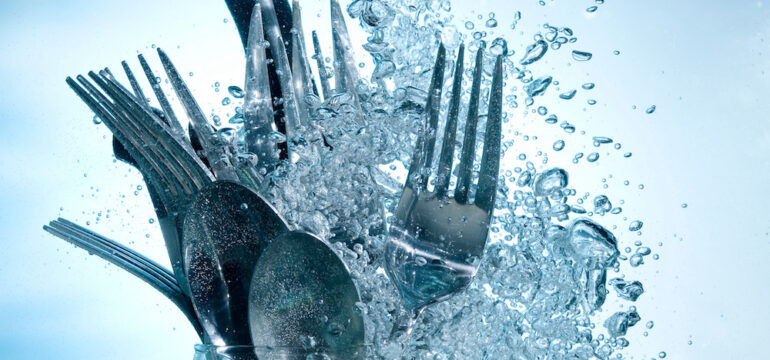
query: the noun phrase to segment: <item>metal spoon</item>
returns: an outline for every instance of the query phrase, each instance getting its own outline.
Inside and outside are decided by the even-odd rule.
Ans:
[[[212,344],[218,346],[251,345],[247,312],[249,291],[253,270],[268,241],[288,231],[288,226],[271,205],[255,192],[239,184],[225,181],[216,181],[203,188],[190,205],[182,226],[184,271],[188,281],[194,307],[202,326],[210,338]]]
[[[345,359],[363,359],[364,354],[360,353],[365,341],[363,315],[355,306],[361,301],[358,290],[346,266],[332,249],[320,239],[309,233],[294,231],[285,233],[271,241],[254,267],[249,296],[249,318],[252,340],[255,345],[295,349],[286,359],[304,359],[308,354],[322,353],[332,357],[344,355]]]

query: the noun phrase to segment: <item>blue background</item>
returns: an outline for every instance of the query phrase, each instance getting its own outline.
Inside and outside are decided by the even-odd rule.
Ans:
[[[625,200],[623,215],[599,221],[616,226],[622,248],[638,239],[653,247],[661,259],[627,271],[628,276],[644,281],[646,292],[637,305],[644,321],[656,321],[646,338],[641,324],[630,331],[631,348],[626,357],[649,358],[664,350],[673,359],[770,358],[765,342],[770,329],[769,290],[767,285],[770,220],[766,212],[770,191],[765,177],[770,175],[769,64],[767,54],[770,14],[762,1],[608,1],[594,13],[584,12],[594,1],[547,0],[544,7],[536,1],[453,1],[457,24],[496,9],[500,30],[508,28],[516,9],[524,14],[510,44],[518,60],[536,28],[544,22],[572,28],[580,40],[572,46],[549,54],[531,70],[559,79],[563,91],[589,81],[598,85],[591,93],[581,92],[570,102],[554,100],[558,92],[552,88],[541,102],[579,128],[570,136],[534,115],[515,111],[510,130],[538,136],[537,140],[516,143],[516,152],[550,151],[549,165],[566,167],[578,192],[605,193],[614,201]],[[242,84],[244,60],[236,32],[223,1],[139,0],[131,2],[68,0],[0,1],[0,234],[0,359],[190,359],[196,335],[169,301],[126,273],[43,232],[41,226],[57,216],[71,218],[167,264],[147,192],[134,193],[142,181],[136,171],[112,159],[108,130],[91,122],[92,115],[63,82],[65,77],[108,65],[116,71],[124,58],[137,68],[136,51],[148,54],[157,73],[160,69],[152,45],[164,47],[181,70],[195,75],[186,79],[205,109],[216,108],[224,94],[213,92],[213,84]],[[591,136],[610,136],[634,154],[629,160],[612,151],[594,164],[572,165],[571,158],[577,151],[592,152]],[[304,1],[305,29],[321,29],[322,41],[328,44],[327,1]],[[593,52],[590,62],[574,62],[568,53],[573,49]],[[629,220],[644,220],[641,236],[624,231]],[[554,154],[550,147],[557,138],[568,142],[564,151]],[[643,110],[654,103],[658,111],[647,116]],[[597,99],[597,106],[585,105],[588,98]]]

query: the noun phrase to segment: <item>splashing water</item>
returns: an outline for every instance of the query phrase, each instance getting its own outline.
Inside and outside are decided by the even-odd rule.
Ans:
[[[503,21],[491,15],[461,25],[471,36],[452,26],[450,1],[396,0],[355,0],[348,6],[347,13],[370,35],[362,48],[372,56],[375,70],[354,86],[357,94],[339,93],[323,101],[310,95],[305,101],[311,113],[310,121],[291,138],[275,139],[296,148],[297,160],[268,175],[274,185],[265,193],[292,226],[309,230],[330,243],[348,265],[362,295],[362,303],[356,305],[366,315],[367,339],[378,355],[385,358],[430,359],[548,359],[552,358],[607,359],[630,345],[623,336],[642,318],[635,308],[599,316],[609,295],[633,303],[645,292],[641,282],[615,277],[607,282],[607,271],[618,271],[620,262],[627,260],[633,268],[642,264],[648,252],[639,247],[630,259],[621,255],[614,234],[592,219],[570,217],[589,212],[580,205],[588,196],[576,198],[577,190],[568,187],[569,174],[562,168],[552,168],[539,172],[530,161],[525,169],[509,169],[503,162],[495,212],[487,249],[475,278],[465,291],[427,309],[418,320],[406,352],[387,340],[400,304],[399,294],[383,271],[384,232],[400,193],[417,137],[425,120],[424,107],[437,44],[441,40],[450,52],[463,41],[471,54],[485,47],[484,81],[489,81],[495,54],[505,55],[506,83],[521,82],[517,95],[506,90],[506,111],[518,107],[517,98],[522,97],[528,109],[556,83],[550,75],[534,76],[527,68],[575,39],[571,28],[548,26],[517,56],[502,37],[487,42],[479,29],[491,30]],[[621,209],[613,206],[606,195],[596,195],[590,215],[619,214]],[[543,105],[536,111],[550,125],[560,120]],[[590,61],[592,53],[575,50],[570,53],[575,61]],[[240,87],[230,86],[227,93],[237,100],[243,97]],[[594,146],[613,143],[611,137],[593,137]],[[571,100],[578,90],[562,91],[557,98]],[[359,123],[355,95],[367,120],[364,124]],[[575,127],[563,120],[561,126],[567,134],[575,133]],[[503,138],[503,152],[513,147],[513,138]],[[565,140],[557,140],[552,147],[557,152],[565,148]],[[322,76],[334,78],[333,66],[329,63]],[[643,223],[638,220],[628,225],[631,231],[639,230]],[[597,162],[598,151],[586,155],[587,162]],[[586,82],[580,88],[591,91],[595,84]],[[512,27],[524,20],[518,11]],[[464,73],[465,84],[470,83],[471,71]],[[576,164],[584,155],[580,153],[573,160]],[[508,184],[515,184],[520,188],[514,191]],[[465,127],[461,119],[458,129]]]

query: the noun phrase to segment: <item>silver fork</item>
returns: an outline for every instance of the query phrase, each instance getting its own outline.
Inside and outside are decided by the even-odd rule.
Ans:
[[[139,100],[114,80],[108,71],[102,70],[99,75],[90,71],[89,76],[101,87],[104,93],[82,76],[77,76],[77,82],[68,76],[67,82],[76,93],[102,120],[137,163],[149,186],[153,187],[164,207],[163,211],[156,211],[177,282],[184,292],[190,294],[184,276],[181,252],[181,219],[191,198],[204,186],[214,180],[214,176],[196,155],[186,139],[157,116],[144,102]],[[179,98],[184,98],[187,94],[182,93]]]
[[[446,52],[442,43],[439,48],[426,105],[428,125],[427,131],[420,135],[403,191],[394,215],[395,221],[390,227],[385,246],[387,272],[399,291],[403,305],[396,317],[394,326],[390,336],[392,340],[409,334],[416,319],[425,307],[448,298],[468,285],[477,271],[486,243],[494,207],[500,158],[503,71],[501,55],[496,60],[490,95],[488,115],[480,173],[475,198],[472,203],[469,198],[478,116],[479,95],[482,72],[483,48],[477,52],[461,158],[457,168],[458,178],[453,198],[448,195],[460,99],[463,68],[464,46],[460,46],[454,73],[452,96],[449,106],[443,144],[439,158],[434,190],[430,192],[427,188],[436,137]]]
[[[205,334],[201,325],[195,315],[190,298],[182,291],[172,273],[160,265],[137,252],[121,244],[63,218],[58,218],[43,227],[45,231],[106,260],[130,273],[150,285],[174,303],[188,319],[203,342]]]

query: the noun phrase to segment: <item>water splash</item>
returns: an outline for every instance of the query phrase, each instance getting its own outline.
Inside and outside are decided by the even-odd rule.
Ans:
[[[468,32],[453,27],[450,1],[396,0],[357,0],[348,5],[347,12],[369,35],[365,44],[353,50],[367,52],[375,69],[355,85],[356,94],[338,93],[322,100],[318,96],[307,101],[310,120],[289,139],[277,132],[273,141],[284,142],[296,150],[297,159],[266,176],[274,186],[265,194],[293,227],[308,229],[330,243],[346,262],[361,291],[362,303],[356,305],[366,314],[367,340],[383,358],[431,359],[448,358],[546,358],[607,359],[630,345],[623,337],[640,318],[636,310],[619,311],[608,317],[597,310],[605,309],[608,296],[634,303],[644,292],[641,282],[615,277],[608,282],[608,271],[619,271],[621,262],[632,267],[643,265],[647,250],[621,255],[615,235],[589,216],[619,214],[623,209],[614,207],[606,195],[595,196],[592,210],[569,184],[568,171],[558,168],[539,170],[529,161],[525,170],[503,163],[496,209],[487,250],[474,280],[465,291],[426,310],[417,323],[407,351],[386,341],[400,305],[398,294],[382,268],[384,232],[398,199],[417,136],[423,129],[428,84],[439,39],[447,46],[449,57],[462,41],[470,53],[486,47],[484,81],[489,81],[493,54],[505,55],[506,81],[522,93],[506,93],[506,118],[512,118],[520,95],[526,107],[550,125],[560,120],[545,104],[533,104],[548,98],[547,88],[559,86],[552,76],[517,67],[507,40],[497,37],[489,43],[486,31],[494,31],[502,20],[492,15],[459,23]],[[545,25],[517,64],[523,66],[537,63],[548,53],[576,40],[570,28]],[[354,96],[358,96],[367,123],[359,123]],[[593,56],[588,52],[572,51],[573,60],[588,61]],[[592,138],[595,146],[613,143],[613,138],[597,136]],[[560,126],[568,135],[576,132],[575,126],[563,119]],[[569,90],[558,95],[563,101],[574,98],[578,90]],[[506,134],[504,150],[521,140]],[[324,78],[334,78],[334,68],[329,65],[322,70]],[[551,147],[556,152],[565,149],[565,140],[557,140]],[[596,162],[600,153],[592,152],[583,161]],[[589,91],[596,86],[591,82],[582,84],[581,89]],[[239,100],[238,91],[229,86],[229,95]],[[581,151],[572,159],[576,163],[585,156]],[[464,75],[465,84],[470,83],[470,73]],[[521,154],[518,159],[525,162],[528,154]],[[518,14],[512,27],[522,20]],[[461,103],[467,104],[467,90]]]

